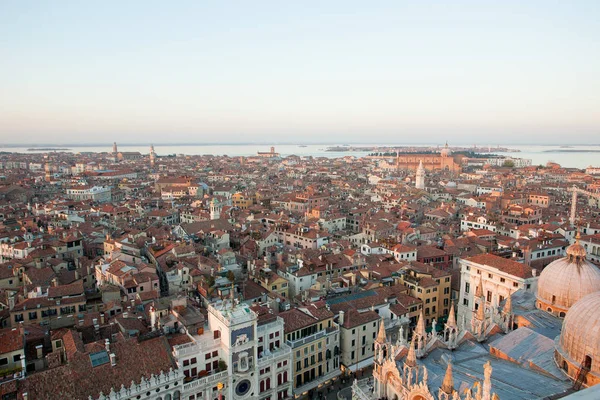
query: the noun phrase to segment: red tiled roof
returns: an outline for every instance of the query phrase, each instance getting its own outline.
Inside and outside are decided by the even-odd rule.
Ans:
[[[0,330],[0,354],[3,354],[19,350],[24,348],[23,336],[19,329],[14,329],[9,328]]]
[[[511,275],[522,278],[530,278],[533,276],[531,267],[527,265],[508,259],[503,258],[492,254],[481,254],[465,259],[468,261],[475,263],[489,266]]]

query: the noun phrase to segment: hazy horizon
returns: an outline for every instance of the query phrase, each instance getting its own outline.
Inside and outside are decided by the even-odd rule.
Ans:
[[[132,143],[179,144],[440,144],[465,145],[586,144],[600,138],[600,54],[599,1],[546,1],[486,3],[472,0],[448,3],[385,1],[369,4],[357,1],[308,2],[296,3],[267,1],[244,3],[183,1],[169,4],[158,1],[53,2],[41,1],[0,2],[0,141],[14,145],[47,145]]]

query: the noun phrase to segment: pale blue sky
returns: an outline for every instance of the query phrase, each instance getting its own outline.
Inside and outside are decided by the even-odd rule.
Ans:
[[[152,142],[375,142],[398,143],[417,142],[490,143],[532,142],[600,142],[600,1],[279,1],[84,1],[0,0],[0,138],[3,143]]]

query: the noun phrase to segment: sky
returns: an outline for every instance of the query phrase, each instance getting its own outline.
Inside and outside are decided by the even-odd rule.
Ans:
[[[488,143],[492,137],[499,144],[538,143],[600,143],[600,1],[581,1],[333,1],[152,1],[0,0],[0,143],[57,144],[118,142],[139,143],[234,143],[238,142],[343,143]]]

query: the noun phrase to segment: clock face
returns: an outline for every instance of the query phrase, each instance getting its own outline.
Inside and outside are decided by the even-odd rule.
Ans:
[[[246,379],[241,381],[236,385],[235,391],[238,396],[242,396],[246,395],[249,391],[251,387],[251,382]]]

